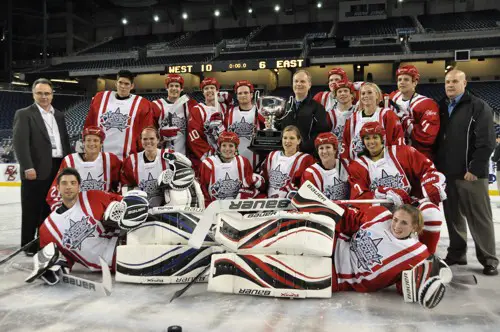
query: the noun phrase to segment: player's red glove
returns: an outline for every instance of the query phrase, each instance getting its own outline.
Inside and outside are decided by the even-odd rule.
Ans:
[[[443,201],[448,197],[445,190],[446,186],[445,181],[445,177],[442,173],[435,171],[437,172],[429,172],[423,175],[421,182],[422,190],[424,197],[428,198],[431,202],[437,205],[442,201]]]
[[[160,129],[160,135],[165,138],[167,139],[171,139],[175,137],[178,133],[180,129],[179,127],[171,126],[167,126],[169,127],[164,127]]]
[[[375,199],[387,199],[393,202],[396,207],[405,204],[411,204],[412,200],[408,193],[405,190],[397,188],[393,188],[378,186],[375,192]]]
[[[236,199],[252,199],[256,197],[259,193],[260,192],[256,189],[242,188],[241,187],[236,197]]]

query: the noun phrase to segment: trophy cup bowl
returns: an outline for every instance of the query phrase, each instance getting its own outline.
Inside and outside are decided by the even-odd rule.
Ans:
[[[263,96],[258,99],[258,105],[259,103],[258,111],[266,120],[267,124],[265,129],[257,131],[252,139],[249,149],[260,154],[264,154],[270,151],[278,150],[282,147],[281,140],[281,131],[276,130],[275,123],[276,119],[282,117],[285,111],[286,100],[284,98],[273,96]]]
[[[280,117],[284,114],[286,101],[284,98],[273,96],[264,96],[259,98],[259,102],[260,106],[258,112],[270,123],[270,127],[265,129],[266,130],[278,131],[277,130],[274,125],[275,119]]]

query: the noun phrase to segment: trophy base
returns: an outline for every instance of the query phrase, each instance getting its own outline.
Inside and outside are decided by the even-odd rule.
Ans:
[[[252,139],[249,149],[257,153],[262,152],[268,152],[281,149],[282,147],[281,131],[267,130],[258,130],[256,134]]]

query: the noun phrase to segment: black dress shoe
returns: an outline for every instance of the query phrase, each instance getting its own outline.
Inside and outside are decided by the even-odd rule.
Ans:
[[[467,265],[467,261],[465,260],[455,260],[448,257],[447,256],[444,260],[445,262],[448,266],[457,265]]]
[[[483,270],[483,274],[485,275],[492,276],[498,275],[498,272],[497,267],[495,267],[491,265],[485,265]]]

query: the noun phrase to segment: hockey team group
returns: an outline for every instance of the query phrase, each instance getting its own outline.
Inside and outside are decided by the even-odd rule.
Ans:
[[[134,283],[188,283],[194,280],[208,282],[208,291],[278,297],[323,298],[340,291],[372,292],[394,285],[406,302],[417,302],[429,309],[439,304],[452,277],[451,268],[435,254],[445,217],[439,204],[446,199],[445,176],[433,164],[433,146],[441,124],[437,102],[414,91],[420,76],[415,66],[406,65],[396,71],[398,90],[385,96],[376,84],[367,82],[351,83],[341,67],[328,71],[329,90],[310,98],[311,76],[306,70],[298,70],[293,77],[294,97],[287,102],[284,114],[276,123],[282,133],[282,149],[263,154],[249,148],[254,133],[271,125],[259,113],[253,84],[247,80],[236,81],[233,98],[229,92],[221,92],[216,78],[204,78],[200,86],[206,101],[198,103],[183,93],[184,78],[176,74],[168,74],[164,83],[169,97],[151,102],[130,92],[134,87],[134,76],[124,69],[117,76],[116,91],[99,92],[92,100],[82,133],[83,151],[66,156],[46,198],[52,212],[39,229],[40,250],[34,257],[35,268],[27,282],[40,278],[54,286],[77,262],[93,271],[101,270],[100,257],[115,274],[116,281]]]

